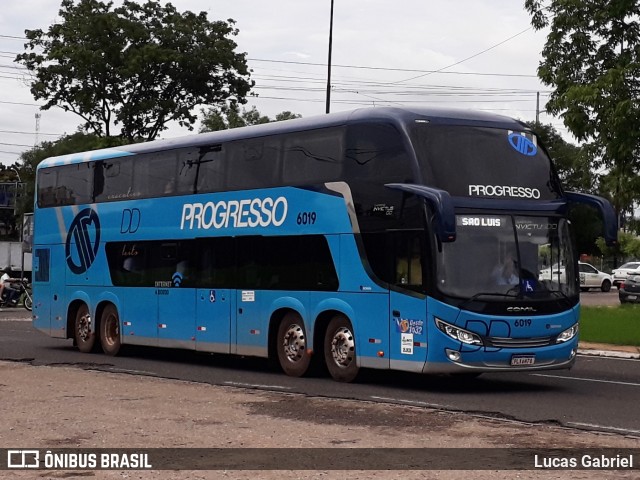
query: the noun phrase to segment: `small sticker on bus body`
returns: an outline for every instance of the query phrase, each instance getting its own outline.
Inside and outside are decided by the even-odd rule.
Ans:
[[[255,291],[242,291],[241,296],[241,301],[244,302],[255,302]]]

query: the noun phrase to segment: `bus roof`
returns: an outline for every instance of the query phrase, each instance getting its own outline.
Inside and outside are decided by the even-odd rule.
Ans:
[[[434,124],[451,125],[482,126],[522,131],[529,128],[522,122],[506,116],[485,112],[455,109],[413,108],[399,108],[383,107],[381,108],[365,108],[347,112],[342,112],[232,129],[191,135],[97,150],[82,152],[47,158],[38,165],[38,169],[60,165],[78,163],[186,147],[197,147],[251,138],[344,125],[355,123],[374,122],[400,124],[420,120],[424,120]]]

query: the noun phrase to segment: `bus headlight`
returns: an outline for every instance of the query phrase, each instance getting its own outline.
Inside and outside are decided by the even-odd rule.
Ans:
[[[576,336],[578,332],[578,325],[577,323],[573,325],[573,326],[559,334],[556,340],[556,343],[562,343],[566,342],[570,340]]]
[[[483,345],[482,341],[479,335],[458,327],[452,325],[447,323],[436,317],[435,319],[437,327],[443,332],[452,338],[463,343],[471,345]]]

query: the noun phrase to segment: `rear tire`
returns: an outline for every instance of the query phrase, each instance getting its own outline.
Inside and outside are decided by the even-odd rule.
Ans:
[[[359,368],[356,361],[356,344],[351,323],[345,316],[338,314],[331,319],[327,328],[324,343],[324,352],[325,362],[328,370],[333,379],[340,382],[351,382],[355,380],[359,372]]]
[[[89,310],[86,304],[82,304],[77,310],[74,325],[74,336],[75,342],[79,350],[84,353],[89,353],[94,349],[96,336],[92,329],[93,325]]]
[[[296,377],[300,377],[306,374],[309,368],[311,361],[311,357],[307,351],[307,338],[303,320],[296,312],[288,312],[281,321],[279,325],[277,337],[277,351],[279,363],[283,371],[289,376]]]
[[[102,313],[100,323],[100,339],[103,352],[108,355],[115,356],[119,353],[121,348],[120,327],[119,316],[116,308],[112,304],[105,307]]]

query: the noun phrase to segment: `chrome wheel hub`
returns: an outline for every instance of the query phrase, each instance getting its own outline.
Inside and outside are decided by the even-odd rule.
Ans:
[[[336,364],[342,367],[348,367],[354,359],[355,344],[353,335],[347,327],[341,327],[335,331],[333,336],[331,348],[332,358]]]
[[[289,361],[294,363],[299,361],[304,357],[306,346],[306,341],[304,331],[300,325],[292,324],[288,328],[284,336],[282,346],[286,357]]]

